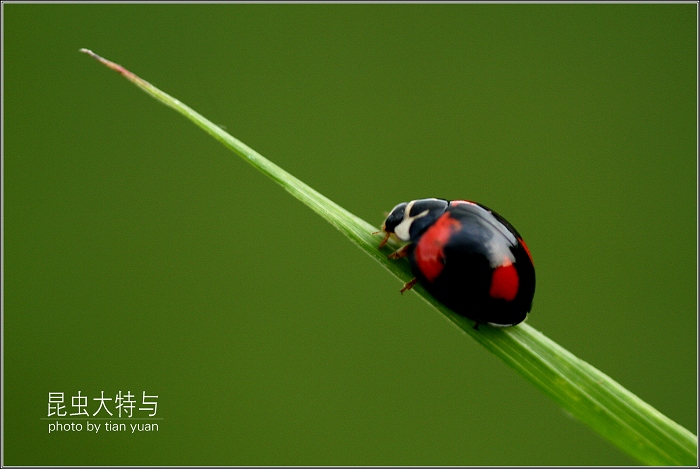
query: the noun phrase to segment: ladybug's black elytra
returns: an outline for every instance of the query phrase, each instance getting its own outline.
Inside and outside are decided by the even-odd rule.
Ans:
[[[383,247],[392,235],[408,244],[389,256],[394,259],[408,257],[415,278],[406,284],[400,292],[410,289],[417,281],[439,301],[458,314],[475,321],[475,329],[481,323],[502,327],[512,326],[524,321],[531,308],[535,287],[535,272],[531,255],[523,239],[510,223],[497,213],[480,204],[464,200],[449,201],[435,198],[429,198],[398,204],[389,214],[381,229],[386,234],[379,247]]]

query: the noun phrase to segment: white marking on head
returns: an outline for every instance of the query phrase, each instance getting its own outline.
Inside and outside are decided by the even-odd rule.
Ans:
[[[403,241],[410,241],[410,236],[409,231],[412,224],[415,219],[428,215],[429,211],[427,209],[420,213],[412,217],[409,215],[414,204],[415,200],[407,204],[404,210],[404,217],[402,221],[398,224],[394,230],[394,232],[399,239]]]

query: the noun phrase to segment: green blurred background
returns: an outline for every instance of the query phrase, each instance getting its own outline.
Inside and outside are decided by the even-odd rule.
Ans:
[[[400,283],[315,214],[189,122],[77,50],[83,46],[121,64],[186,103],[339,204],[377,226],[396,203],[420,197],[470,198],[500,211],[526,238],[537,267],[537,295],[528,323],[613,378],[693,433],[697,426],[696,199],[696,5],[32,5],[4,4],[4,396],[5,464],[18,465],[616,465],[636,462],[573,418],[413,294],[399,295]],[[47,433],[48,392],[88,395],[90,414],[98,408],[91,398],[121,390],[158,395],[158,433]]]

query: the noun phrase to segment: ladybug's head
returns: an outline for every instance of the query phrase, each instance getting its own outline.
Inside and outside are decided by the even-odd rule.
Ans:
[[[405,242],[414,241],[421,235],[423,231],[442,215],[447,208],[449,203],[445,200],[433,198],[416,200],[406,203],[401,203],[394,207],[387,217],[381,229],[385,232],[385,238],[380,244],[380,249],[387,242],[391,234],[395,234],[398,239]]]

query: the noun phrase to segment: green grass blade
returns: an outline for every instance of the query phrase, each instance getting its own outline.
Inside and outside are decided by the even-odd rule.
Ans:
[[[570,413],[623,450],[643,463],[651,465],[697,465],[697,437],[643,401],[606,375],[561,347],[527,324],[503,329],[483,326],[477,331],[473,329],[472,322],[454,313],[437,302],[418,285],[413,290],[468,335],[476,340],[542,390]],[[244,159],[271,178],[338,229],[365,252],[402,281],[406,282],[412,278],[407,262],[388,261],[387,254],[399,247],[391,242],[382,250],[377,249],[381,237],[370,234],[378,229],[352,214],[268,160],[187,106],[120,66],[101,57],[86,49],[80,49],[108,67],[118,72],[153,97],[182,114]]]

